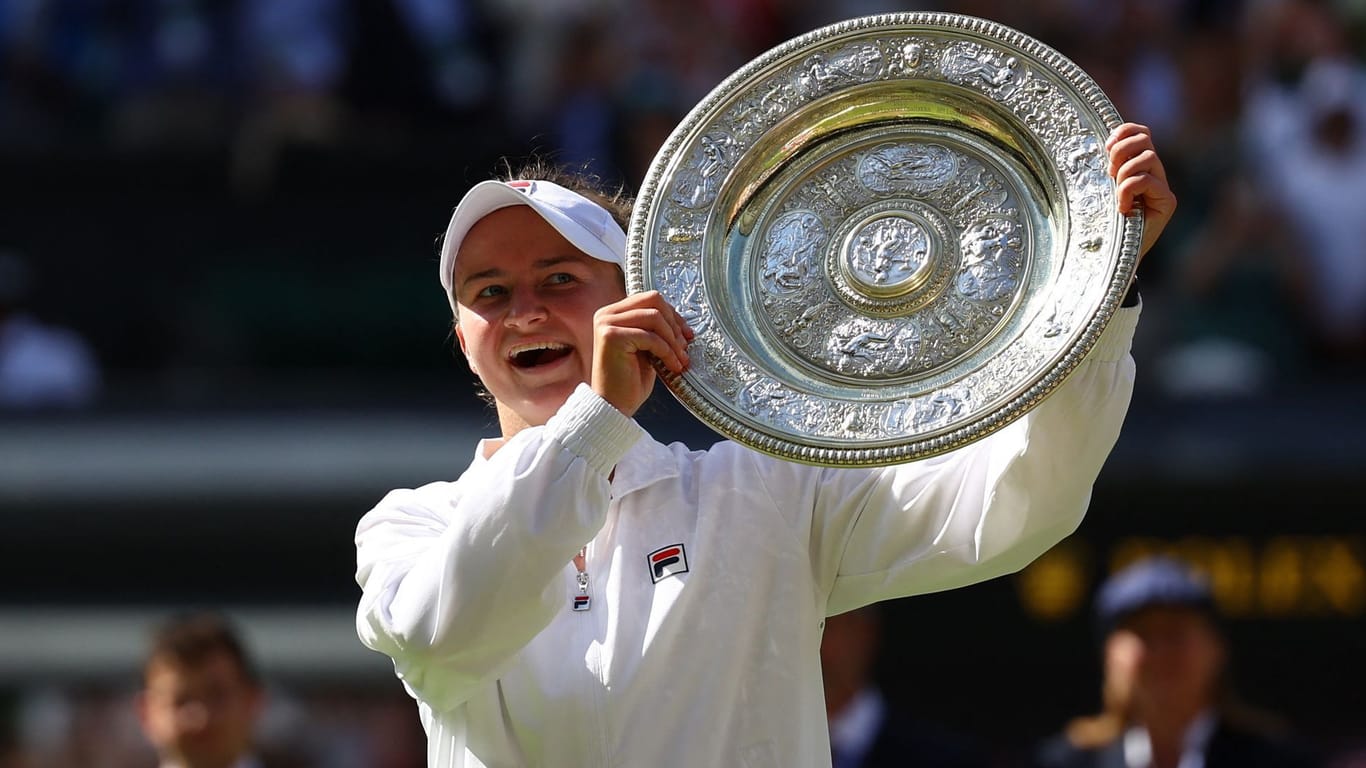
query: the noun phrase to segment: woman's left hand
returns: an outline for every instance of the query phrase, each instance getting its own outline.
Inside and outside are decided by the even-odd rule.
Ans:
[[[1155,149],[1149,128],[1133,123],[1125,123],[1114,129],[1107,140],[1106,147],[1109,157],[1108,173],[1117,181],[1118,207],[1121,214],[1127,215],[1140,210],[1144,218],[1144,231],[1139,253],[1140,260],[1154,244],[1173,215],[1178,202],[1168,183],[1165,169]]]

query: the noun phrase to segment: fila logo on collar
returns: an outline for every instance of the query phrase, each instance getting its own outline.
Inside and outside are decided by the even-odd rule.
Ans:
[[[685,548],[682,543],[667,546],[650,553],[647,558],[653,583],[658,583],[665,578],[687,572],[689,570]]]

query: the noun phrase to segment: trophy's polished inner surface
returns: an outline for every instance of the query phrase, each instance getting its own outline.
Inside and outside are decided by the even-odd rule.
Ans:
[[[1040,402],[1074,369],[1106,326],[1133,275],[1142,221],[1119,216],[1103,140],[1120,118],[1098,86],[1070,61],[1036,40],[985,19],[947,14],[896,14],[855,19],[818,30],[773,49],[728,78],[685,118],[653,161],[631,223],[626,257],[629,291],[660,290],[696,330],[686,375],[663,374],[668,387],[692,412],[722,434],[768,453],[818,465],[887,464],[941,453],[994,431]]]

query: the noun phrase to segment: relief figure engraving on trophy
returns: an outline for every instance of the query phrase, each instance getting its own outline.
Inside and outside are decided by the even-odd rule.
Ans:
[[[826,294],[815,291],[808,291],[779,299],[765,295],[763,305],[776,328],[784,332],[783,341],[799,352],[816,355],[810,348],[826,335],[831,322],[830,318],[836,310],[834,303],[829,300]]]
[[[896,375],[912,366],[918,353],[920,335],[918,327],[908,322],[895,323],[859,317],[848,320],[832,330],[827,349],[828,360],[834,369],[842,373],[873,377]]]
[[[924,317],[924,347],[927,362],[936,365],[956,357],[986,334],[995,320],[978,306],[960,296],[949,294]]]
[[[934,144],[918,144],[886,143],[873,148],[858,162],[857,179],[869,190],[884,194],[896,191],[919,192],[923,193],[948,183],[956,173],[957,165],[954,154],[948,148]]]
[[[991,217],[974,223],[962,235],[962,265],[956,281],[958,292],[965,297],[979,302],[995,302],[1013,293],[1019,285],[1024,260],[1019,250],[1023,242],[1018,230],[1020,225],[1007,219]]]
[[[823,221],[837,221],[843,217],[844,212],[864,204],[868,197],[868,191],[854,182],[848,168],[849,164],[846,160],[821,170],[821,174],[815,175],[799,188],[793,199],[803,206],[824,214]]]
[[[1007,103],[1034,133],[1049,147],[1055,147],[1065,139],[1084,130],[1074,104],[1047,78],[1033,72],[1028,72],[1023,85],[1017,89]]]
[[[742,385],[757,375],[752,367],[742,363],[735,347],[726,343],[721,334],[713,328],[710,332],[697,334],[689,351],[693,364],[690,374],[703,378],[709,387],[729,400],[733,400],[737,397]]]
[[[890,434],[905,434],[943,427],[962,415],[967,408],[966,393],[960,390],[936,392],[932,396],[894,402],[886,411],[882,420],[883,429]]]
[[[768,423],[779,423],[787,409],[789,393],[785,386],[767,376],[761,376],[745,385],[740,391],[737,400],[737,405],[752,416]]]
[[[889,43],[892,47],[892,60],[889,64],[889,74],[903,77],[907,76],[921,65],[925,58],[925,43],[917,39],[909,39],[896,43]]]
[[[771,226],[765,238],[763,249],[761,278],[765,287],[774,292],[787,293],[799,290],[805,285],[811,274],[811,265],[818,256],[818,250],[825,237],[825,229],[819,218],[809,211],[797,210],[783,215]]]
[[[1080,212],[1090,214],[1106,206],[1109,181],[1107,173],[1107,157],[1099,140],[1092,135],[1079,135],[1070,138],[1059,150],[1062,170],[1074,190],[1073,201]]]
[[[664,266],[661,290],[696,334],[702,334],[710,327],[711,319],[698,265],[691,262],[670,262]]]
[[[731,164],[731,153],[735,146],[735,141],[728,133],[715,132],[703,135],[689,165],[681,170],[673,191],[672,200],[684,208],[695,209],[708,205],[715,199],[721,183]]]
[[[1065,333],[1071,332],[1072,322],[1075,306],[1073,302],[1058,299],[1054,301],[1052,308],[1046,319],[1045,329],[1043,334],[1045,338],[1053,338]]]
[[[1104,243],[1105,213],[1111,206],[1111,183],[1107,173],[1108,159],[1099,138],[1086,134],[1070,137],[1058,147],[1060,171],[1068,183],[1068,194],[1075,211],[1078,243],[1084,251],[1097,252]]]
[[[853,232],[845,252],[846,264],[855,283],[876,294],[882,294],[908,289],[918,283],[930,261],[931,243],[925,228],[910,218],[899,215],[884,215],[870,221]]]
[[[945,425],[962,413],[965,405],[963,398],[959,395],[945,391],[937,393],[926,403],[916,410],[912,416],[912,423],[916,431]]]
[[[1009,199],[1009,192],[1001,178],[974,159],[964,163],[964,171],[955,187],[956,197],[946,204],[944,209],[952,218],[956,225],[965,226],[984,215],[991,215],[1003,213],[1005,204]]]
[[[963,84],[982,84],[993,90],[1001,90],[1014,84],[1019,65],[1018,60],[1013,56],[1006,56],[997,51],[975,43],[964,41],[951,46],[945,51],[942,63],[942,71],[949,80]]]
[[[728,122],[734,127],[735,135],[745,141],[758,134],[790,112],[796,105],[797,97],[790,82],[780,78],[775,77],[752,96],[742,101],[733,109]]]
[[[808,97],[852,83],[865,81],[877,75],[882,65],[882,52],[875,45],[855,45],[847,48],[829,57],[823,54],[814,54],[803,62],[803,70],[798,77],[799,86]]]

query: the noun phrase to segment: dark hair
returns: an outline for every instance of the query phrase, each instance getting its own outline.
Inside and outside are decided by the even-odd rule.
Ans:
[[[624,230],[629,226],[634,200],[626,191],[625,187],[620,185],[613,189],[587,165],[575,169],[533,155],[516,165],[504,157],[502,169],[494,176],[500,181],[511,181],[520,179],[549,181],[586,197],[607,210]]]
[[[244,679],[257,685],[261,680],[257,668],[236,629],[226,617],[212,612],[194,612],[174,616],[155,629],[152,635],[146,662],[148,666],[157,661],[167,661],[186,666],[200,665],[217,653],[225,653],[234,660]]]

